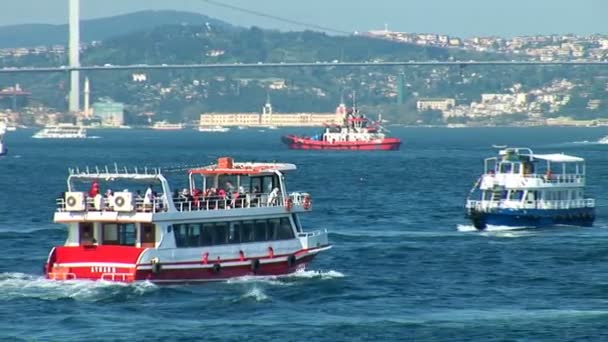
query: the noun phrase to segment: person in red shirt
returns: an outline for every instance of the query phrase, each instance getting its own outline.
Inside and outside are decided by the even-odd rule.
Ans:
[[[91,187],[88,194],[90,196],[88,197],[94,198],[98,193],[99,195],[99,185],[97,181],[95,179],[91,185]]]

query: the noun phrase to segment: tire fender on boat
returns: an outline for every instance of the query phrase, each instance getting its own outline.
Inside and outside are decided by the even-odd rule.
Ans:
[[[259,259],[252,259],[251,262],[251,270],[254,274],[257,273],[260,267],[260,263]]]
[[[219,273],[221,270],[221,264],[219,263],[215,263],[212,268],[214,273]]]
[[[294,266],[295,265],[297,260],[295,255],[293,254],[287,258],[287,263],[290,268]]]
[[[152,273],[157,274],[161,272],[162,268],[162,266],[159,259],[156,257],[151,259],[152,269]]]

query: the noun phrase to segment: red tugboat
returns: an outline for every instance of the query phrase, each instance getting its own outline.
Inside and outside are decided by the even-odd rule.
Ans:
[[[328,125],[323,133],[310,137],[306,136],[286,135],[282,137],[282,141],[291,149],[310,150],[398,150],[401,144],[401,140],[397,138],[386,137],[384,133],[385,129],[381,125],[381,120],[375,121],[371,121],[357,110],[356,107],[346,110],[345,106],[341,104],[338,110],[343,109],[343,125]]]

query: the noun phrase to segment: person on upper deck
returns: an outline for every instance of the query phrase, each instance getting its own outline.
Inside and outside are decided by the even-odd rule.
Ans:
[[[98,180],[94,180],[89,190],[88,195],[89,197],[94,198],[99,192],[99,185],[97,181]]]

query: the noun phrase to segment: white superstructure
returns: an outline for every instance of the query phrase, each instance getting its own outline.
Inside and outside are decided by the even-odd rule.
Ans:
[[[72,124],[60,124],[56,125],[48,125],[33,135],[33,138],[42,139],[82,139],[87,137],[87,132],[85,127]]]

